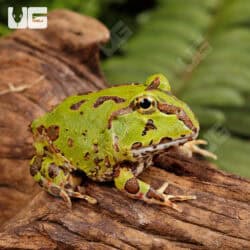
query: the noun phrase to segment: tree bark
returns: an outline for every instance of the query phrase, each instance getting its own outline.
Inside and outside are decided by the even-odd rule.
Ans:
[[[45,112],[69,95],[96,90],[106,87],[99,65],[99,45],[109,40],[109,32],[102,24],[92,18],[83,16],[64,10],[57,10],[49,14],[49,27],[45,30],[28,30],[16,31],[8,37],[0,39],[0,137],[0,209],[0,249],[250,249],[250,181],[218,170],[205,161],[193,158],[188,159],[173,151],[166,152],[155,159],[155,165],[144,172],[140,177],[157,188],[167,179],[170,184],[168,192],[174,194],[197,194],[197,200],[179,203],[184,212],[180,213],[165,207],[150,205],[126,197],[114,188],[112,183],[98,183],[87,181],[86,192],[98,200],[98,205],[91,205],[79,200],[74,200],[72,209],[67,208],[61,199],[53,197],[41,190],[29,175],[28,161],[34,152],[32,146],[32,137],[27,127],[31,121]]]

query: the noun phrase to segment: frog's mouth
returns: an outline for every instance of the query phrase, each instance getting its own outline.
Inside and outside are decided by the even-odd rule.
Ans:
[[[194,134],[174,140],[168,141],[166,143],[166,140],[161,141],[159,144],[147,146],[145,147],[139,147],[135,149],[132,149],[132,152],[134,156],[138,156],[143,155],[150,153],[154,153],[162,151],[164,151],[169,148],[172,147],[182,145],[188,141],[194,140],[197,138],[198,134],[199,133],[192,133]]]

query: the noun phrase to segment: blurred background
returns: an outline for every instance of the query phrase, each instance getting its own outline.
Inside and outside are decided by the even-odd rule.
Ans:
[[[7,28],[7,7],[14,6],[16,10],[22,6],[45,6],[50,10],[60,8],[64,8],[95,17],[104,23],[111,31],[111,42],[101,48],[102,69],[107,80],[110,84],[126,83],[130,81],[141,82],[145,80],[148,75],[160,72],[167,76],[171,84],[174,94],[189,104],[198,117],[202,128],[200,137],[204,138],[210,142],[208,148],[218,156],[216,163],[221,169],[244,176],[250,177],[250,29],[250,0],[244,0],[153,0],[136,1],[128,0],[81,0],[61,1],[57,0],[43,1],[25,1],[12,3],[11,1],[0,0],[0,36],[13,32]]]

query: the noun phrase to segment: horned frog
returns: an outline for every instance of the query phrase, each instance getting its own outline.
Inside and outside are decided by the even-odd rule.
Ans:
[[[213,156],[212,154],[197,147],[197,144],[203,144],[201,140],[196,140],[199,130],[199,124],[190,108],[183,102],[179,100],[172,94],[168,80],[161,73],[150,76],[143,85],[135,83],[115,86],[88,94],[71,96],[67,98],[50,112],[32,122],[31,127],[34,138],[34,145],[37,153],[30,162],[30,173],[39,184],[52,195],[62,197],[71,208],[71,197],[84,199],[90,203],[97,203],[96,199],[80,191],[78,178],[74,175],[75,171],[82,171],[91,179],[99,182],[114,181],[115,187],[131,198],[142,200],[148,203],[168,206],[180,210],[173,200],[181,201],[195,199],[194,195],[168,195],[164,193],[167,186],[167,181],[158,190],[137,178],[142,171],[153,164],[153,157],[172,147],[176,147],[190,156],[194,151],[207,156]]]

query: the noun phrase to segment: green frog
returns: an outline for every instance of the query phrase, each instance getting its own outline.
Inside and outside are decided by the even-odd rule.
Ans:
[[[39,184],[52,195],[62,197],[71,208],[71,197],[83,199],[93,204],[98,201],[94,198],[81,191],[79,179],[75,173],[84,172],[87,177],[98,182],[113,181],[116,188],[132,198],[142,200],[147,203],[158,204],[180,210],[174,201],[181,201],[195,199],[195,195],[170,195],[164,193],[168,183],[164,183],[159,189],[155,189],[150,185],[137,178],[142,171],[153,164],[153,157],[173,147],[178,148],[190,157],[194,151],[207,156],[214,156],[210,153],[200,148],[196,144],[203,144],[205,141],[195,140],[199,132],[199,124],[193,113],[186,103],[182,102],[173,95],[167,78],[161,74],[151,75],[143,84],[134,83],[115,86],[92,93],[70,96],[48,113],[32,122],[31,127],[34,138],[34,146],[36,150],[36,154],[30,162],[30,173]]]

